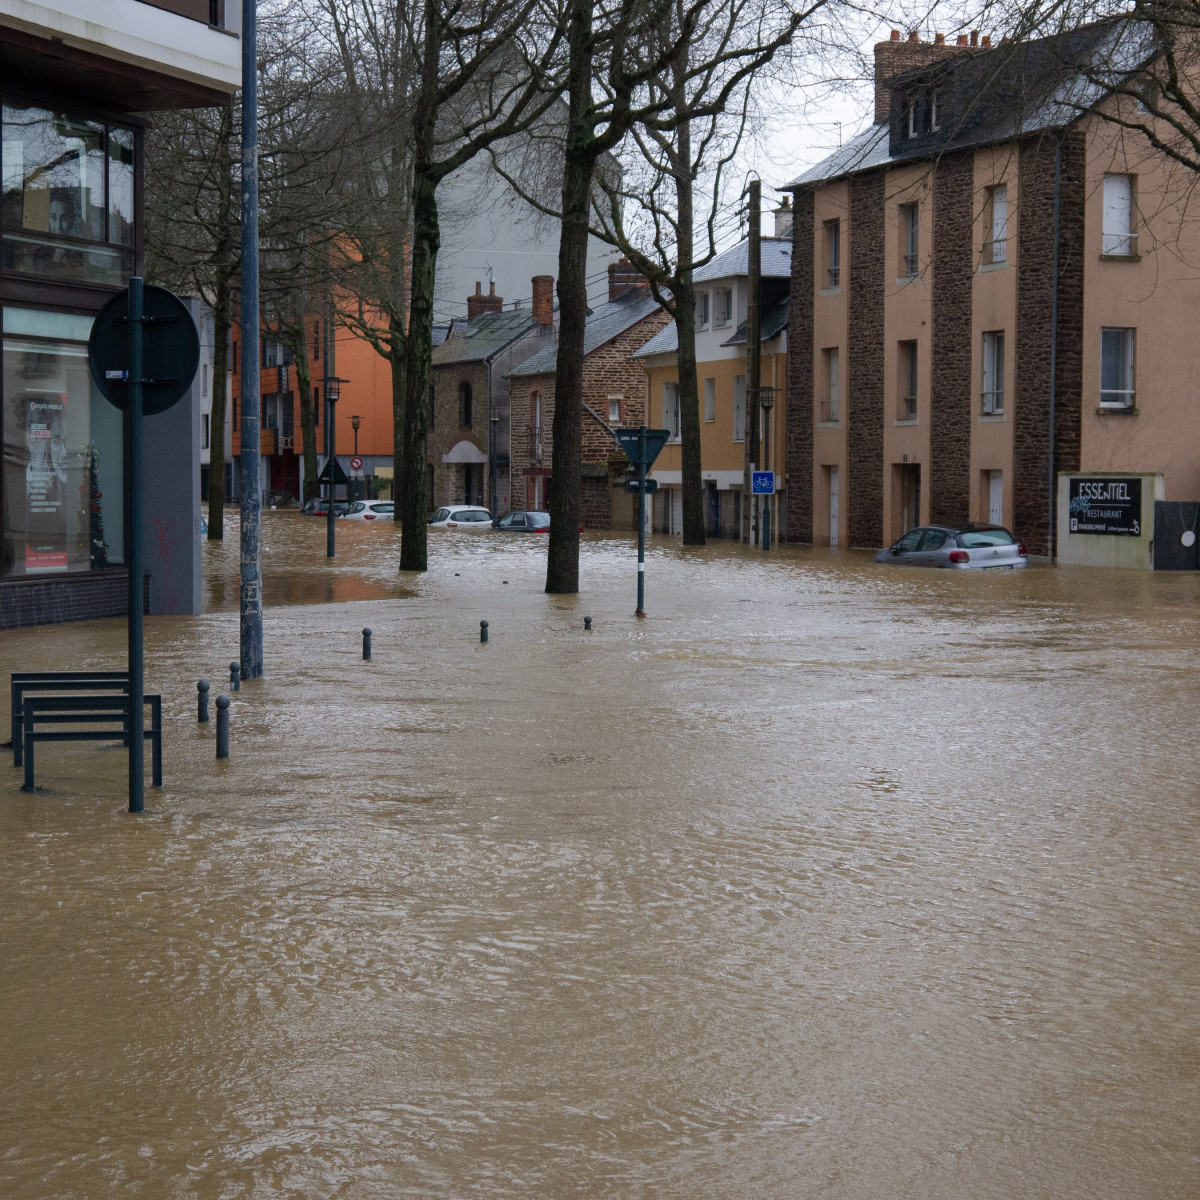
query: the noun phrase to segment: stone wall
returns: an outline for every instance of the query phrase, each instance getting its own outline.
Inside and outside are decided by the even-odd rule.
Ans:
[[[786,432],[785,459],[786,486],[782,533],[787,541],[809,543],[813,541],[814,455],[814,337],[815,239],[814,190],[806,187],[795,192],[790,308],[788,338],[788,386],[785,427]]]
[[[877,547],[882,544],[883,462],[885,196],[882,170],[853,177],[850,182],[849,276],[848,394],[845,400],[849,463],[847,496],[849,545],[856,547]]]
[[[932,289],[932,350],[929,502],[928,521],[950,524],[966,520],[970,509],[970,466],[972,422],[976,392],[972,378],[972,326],[974,154],[970,151],[945,155],[936,166],[933,189],[934,213]]]
[[[489,425],[487,365],[483,363],[434,365],[431,374],[434,400],[433,419],[428,438],[428,462],[432,464],[434,475],[433,494],[429,499],[430,509],[449,503],[462,502],[462,468],[442,463],[442,456],[461,440],[469,440],[486,456],[489,452],[490,429]],[[460,385],[465,381],[472,387],[472,422],[470,426],[460,425]]]
[[[1018,280],[1016,347],[1017,368],[1014,392],[1014,532],[1034,555],[1052,554],[1050,432],[1052,378],[1054,398],[1054,473],[1079,470],[1081,407],[1085,146],[1082,131],[1075,126],[1063,137],[1062,148],[1057,267],[1058,289],[1057,329],[1053,321],[1055,273],[1055,206],[1057,142],[1049,138],[1030,139],[1021,146],[1019,155]]]

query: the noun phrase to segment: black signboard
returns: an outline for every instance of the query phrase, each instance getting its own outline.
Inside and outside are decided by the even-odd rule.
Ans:
[[[1069,533],[1074,534],[1119,535],[1139,536],[1142,532],[1142,479],[1137,477],[1102,477],[1077,477],[1069,479]]]

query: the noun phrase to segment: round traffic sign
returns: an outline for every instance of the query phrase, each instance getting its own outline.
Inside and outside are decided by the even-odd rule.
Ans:
[[[359,456],[353,456],[350,460],[350,465],[353,471],[357,471],[361,470],[363,466],[363,459]]]
[[[142,375],[143,385],[143,411],[147,416],[162,413],[178,402],[191,386],[199,365],[199,338],[193,318],[181,300],[167,289],[146,284],[143,289],[144,330]],[[104,396],[120,410],[126,407],[131,366],[129,358],[128,290],[114,295],[95,319],[89,341],[89,361],[93,378]]]

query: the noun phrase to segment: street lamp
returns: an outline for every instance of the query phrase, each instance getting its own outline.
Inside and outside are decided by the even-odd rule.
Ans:
[[[771,423],[770,418],[775,396],[775,387],[759,387],[759,402],[763,411],[764,445],[764,460],[763,469],[772,473],[772,481],[774,477],[771,456]],[[771,544],[771,516],[774,499],[774,486],[772,482],[772,491],[766,497],[763,522],[763,551],[769,551]]]
[[[327,521],[327,558],[335,558],[335,531],[336,441],[336,404],[340,396],[340,385],[344,381],[336,377],[326,377],[322,380],[327,408],[327,430],[329,486]]]
[[[351,418],[351,423],[354,435],[354,455],[357,459],[358,453],[358,434],[361,423],[360,415],[354,414]],[[354,486],[354,499],[361,499],[362,498],[358,493],[357,477]]]

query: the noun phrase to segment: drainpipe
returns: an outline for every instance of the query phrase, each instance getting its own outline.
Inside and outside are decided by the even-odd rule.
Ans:
[[[1057,139],[1055,166],[1055,187],[1053,221],[1053,271],[1051,321],[1049,429],[1048,433],[1049,459],[1048,550],[1052,562],[1055,556],[1056,490],[1055,455],[1056,390],[1058,321],[1061,190],[1062,156],[1064,131]]]

